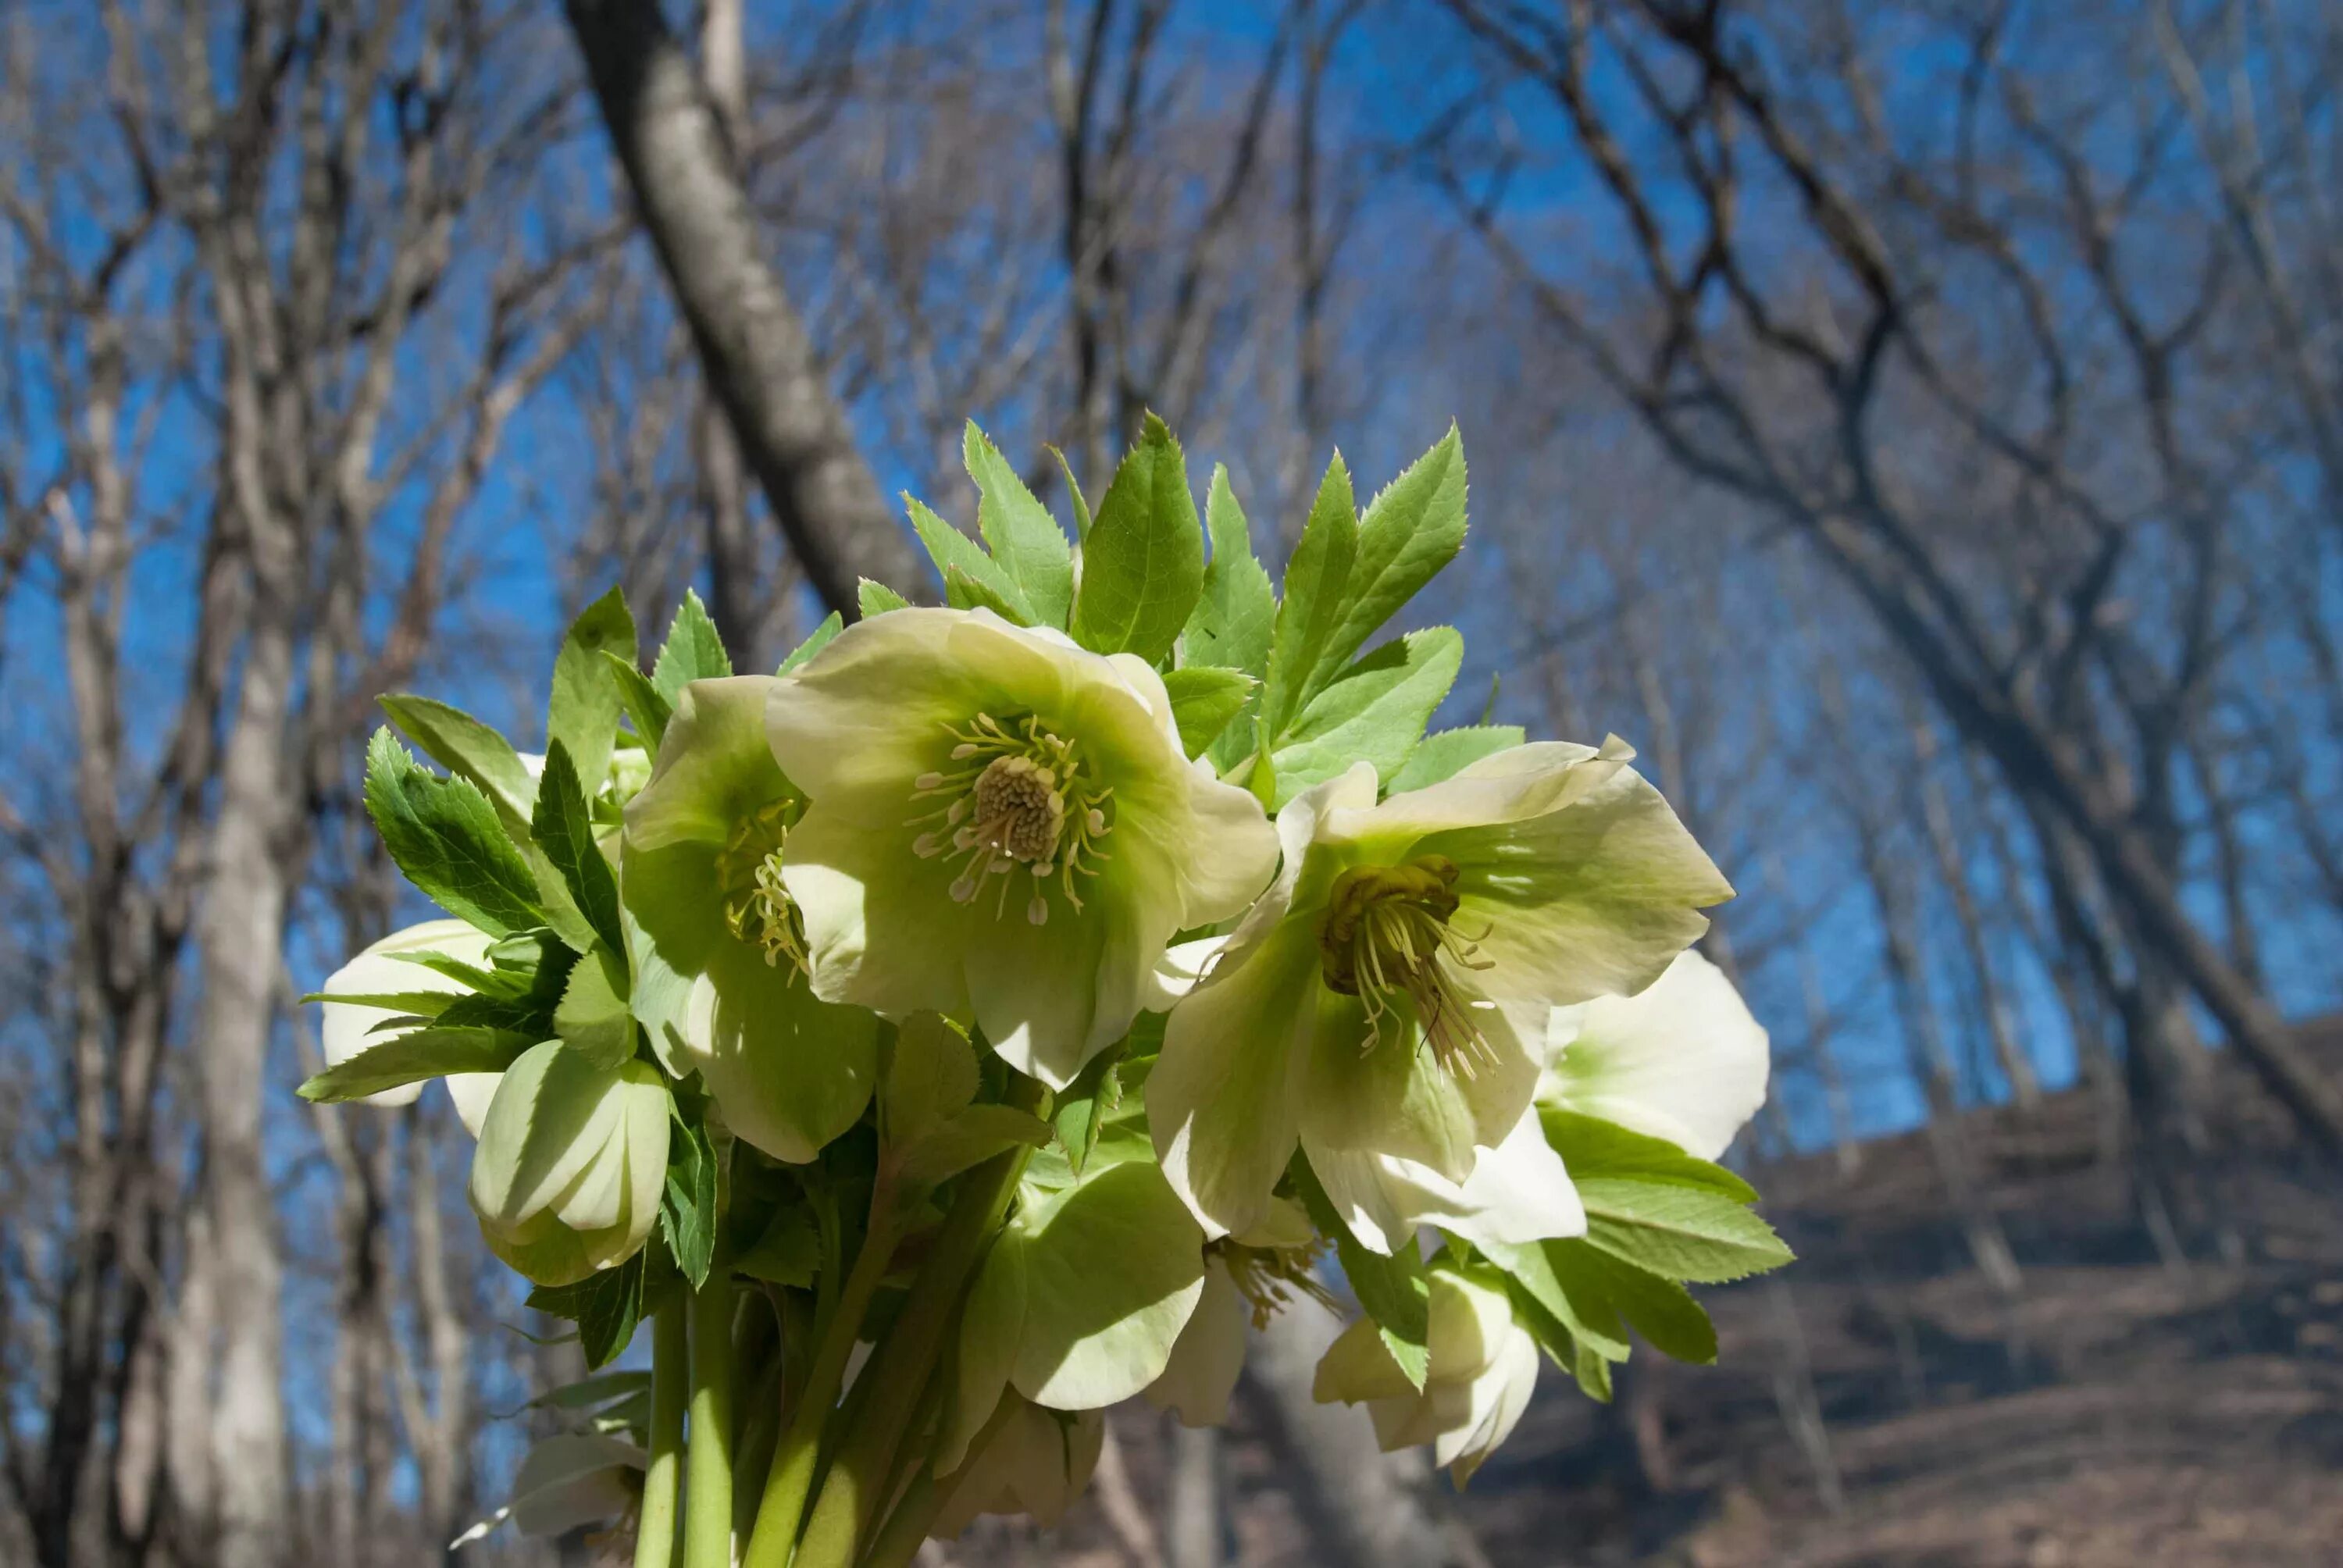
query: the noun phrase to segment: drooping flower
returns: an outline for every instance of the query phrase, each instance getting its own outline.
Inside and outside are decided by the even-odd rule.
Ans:
[[[1372,1321],[1363,1318],[1351,1324],[1322,1358],[1312,1386],[1318,1402],[1365,1403],[1383,1452],[1433,1443],[1435,1463],[1447,1468],[1461,1487],[1510,1433],[1529,1402],[1539,1373],[1539,1352],[1530,1332],[1517,1322],[1503,1285],[1453,1267],[1436,1266],[1431,1276],[1427,1378],[1420,1391],[1408,1381]]]
[[[1061,1412],[1034,1404],[1012,1393],[1003,1397],[1014,1402],[956,1478],[929,1533],[938,1540],[956,1539],[980,1513],[1027,1514],[1040,1529],[1054,1528],[1087,1485],[1103,1448],[1103,1411]]]
[[[1278,818],[1285,860],[1277,881],[1234,932],[1208,977],[1174,1007],[1147,1092],[1148,1116],[1165,1173],[1213,1234],[1256,1223],[1298,1141],[1322,1179],[1357,1200],[1356,1157],[1387,1155],[1425,1166],[1452,1185],[1470,1178],[1481,1150],[1498,1148],[1520,1124],[1537,1081],[1552,1007],[1647,986],[1707,925],[1698,910],[1732,891],[1657,792],[1627,766],[1628,750],[1547,743],[1517,747],[1482,759],[1449,780],[1376,803],[1374,769],[1363,764],[1291,801]]]
[[[546,1538],[562,1535],[575,1529],[617,1520],[638,1504],[649,1456],[641,1448],[620,1438],[596,1432],[563,1432],[548,1436],[532,1444],[516,1473],[510,1502],[496,1513],[479,1522],[449,1544],[458,1548],[487,1537],[508,1517],[525,1536]]]
[[[1290,1200],[1278,1200],[1263,1226],[1241,1237],[1223,1237],[1206,1247],[1202,1292],[1160,1376],[1143,1391],[1148,1401],[1191,1428],[1224,1425],[1232,1392],[1242,1371],[1248,1331],[1266,1327],[1270,1317],[1304,1297],[1332,1310],[1332,1303],[1312,1269],[1319,1245],[1306,1214]]]
[[[1016,1068],[1062,1089],[1089,1059],[1121,1038],[1152,995],[1152,972],[1174,933],[1237,915],[1271,878],[1277,839],[1253,798],[1185,759],[1161,678],[1137,657],[1088,653],[1058,633],[1014,627],[986,610],[911,608],[879,615],[848,630],[773,691],[767,718],[774,752],[809,802],[782,856],[782,880],[800,912],[816,994],[900,1017],[920,1010],[973,1015],[998,1052]]]
[[[861,1115],[876,1076],[878,1020],[867,1011],[822,1001],[809,986],[804,929],[780,873],[783,848],[797,829],[803,801],[774,760],[765,738],[764,712],[773,677],[735,677],[691,682],[679,695],[648,780],[626,807],[620,884],[635,963],[631,1007],[662,1058],[679,1075],[699,1069],[728,1126],[747,1142],[780,1161],[807,1162]]]
[[[1696,1159],[1718,1160],[1764,1102],[1769,1075],[1769,1036],[1724,971],[1696,951],[1686,950],[1653,984],[1633,996],[1602,996],[1578,1008],[1557,1010],[1552,1022],[1552,1059],[1538,1086],[1539,1101],[1602,1119],[1676,1144]]]
[[[485,964],[492,938],[463,920],[440,918],[403,928],[370,944],[327,978],[319,990],[325,998],[319,1029],[320,1045],[327,1067],[337,1066],[418,1026],[382,1028],[406,1014],[388,1009],[329,1000],[335,996],[394,996],[405,993],[463,994],[464,982],[397,955],[434,953],[475,968]],[[415,1102],[423,1087],[417,1082],[376,1092],[359,1102],[383,1107],[398,1107]],[[462,1074],[446,1080],[460,1108],[478,1096],[479,1083],[458,1085],[458,1079],[494,1081],[495,1074]]]
[[[539,1285],[569,1285],[624,1261],[644,1244],[657,1221],[666,1178],[672,1101],[658,1067],[639,1059],[606,1070],[555,1040],[525,1050],[501,1076],[480,1127],[468,1190],[490,1251]]]

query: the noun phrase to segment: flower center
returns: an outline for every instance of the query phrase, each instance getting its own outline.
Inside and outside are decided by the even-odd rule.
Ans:
[[[1369,1050],[1383,1043],[1386,1021],[1404,1031],[1402,1000],[1412,1003],[1415,1021],[1440,1067],[1470,1079],[1495,1058],[1473,1014],[1495,1005],[1480,996],[1466,973],[1494,967],[1478,952],[1490,930],[1470,934],[1456,925],[1458,867],[1444,857],[1425,856],[1401,867],[1361,866],[1343,872],[1333,884],[1320,930],[1322,977],[1330,990],[1362,998],[1370,1021]]]
[[[1266,1329],[1272,1318],[1299,1296],[1310,1298],[1334,1312],[1340,1312],[1329,1288],[1317,1277],[1316,1261],[1327,1246],[1322,1241],[1301,1247],[1249,1247],[1225,1237],[1208,1244],[1207,1251],[1220,1256],[1232,1283],[1250,1309],[1252,1325],[1257,1330]]]
[[[759,950],[769,967],[786,961],[800,975],[809,968],[799,917],[781,879],[782,851],[797,801],[784,799],[773,802],[739,821],[715,860],[725,922],[733,936]]]
[[[958,861],[960,873],[950,886],[950,896],[962,904],[975,900],[993,876],[1002,877],[995,915],[1003,914],[1017,871],[1031,878],[1026,912],[1031,924],[1045,925],[1049,915],[1048,885],[1054,876],[1072,909],[1082,908],[1076,878],[1098,875],[1098,864],[1108,857],[1097,847],[1109,831],[1110,789],[1091,786],[1074,741],[1056,736],[1031,714],[1003,721],[980,712],[966,727],[945,726],[951,739],[950,769],[924,773],[916,780],[914,800],[943,802],[909,819],[922,829],[912,847],[920,858],[946,856]]]

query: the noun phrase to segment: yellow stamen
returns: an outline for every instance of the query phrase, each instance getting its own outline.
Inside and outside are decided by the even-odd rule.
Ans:
[[[1457,926],[1459,868],[1443,857],[1426,856],[1403,866],[1354,867],[1336,879],[1320,930],[1322,978],[1331,990],[1362,998],[1371,1027],[1366,1050],[1382,1044],[1387,1021],[1404,1032],[1402,1000],[1412,1005],[1413,1021],[1441,1068],[1470,1080],[1496,1059],[1474,1014],[1493,1005],[1475,996],[1462,972],[1494,967],[1478,952],[1489,929],[1472,935]]]

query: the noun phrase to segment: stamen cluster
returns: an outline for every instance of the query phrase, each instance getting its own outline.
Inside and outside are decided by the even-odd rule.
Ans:
[[[1354,867],[1336,879],[1319,932],[1322,975],[1330,990],[1362,998],[1369,1018],[1368,1050],[1383,1044],[1386,1021],[1403,1039],[1407,1021],[1399,1006],[1404,997],[1425,1041],[1442,1069],[1470,1080],[1496,1059],[1472,1012],[1494,1006],[1476,994],[1461,971],[1493,968],[1478,950],[1490,929],[1470,933],[1456,925],[1458,867],[1442,856],[1424,856],[1400,867]]]
[[[1002,721],[980,712],[965,726],[947,726],[953,768],[922,773],[915,781],[914,800],[946,802],[910,819],[909,824],[925,828],[912,846],[920,857],[955,856],[960,869],[950,890],[956,902],[972,903],[993,875],[1003,877],[995,915],[1005,913],[1013,872],[1022,869],[1033,879],[1026,910],[1031,924],[1044,925],[1050,916],[1046,885],[1054,875],[1072,910],[1083,908],[1076,878],[1095,876],[1106,855],[1097,847],[1111,829],[1108,814],[1111,789],[1091,787],[1074,740],[1057,736],[1031,713]]]
[[[760,950],[768,966],[779,967],[784,960],[799,974],[810,968],[799,917],[781,879],[783,850],[791,817],[799,803],[787,799],[772,802],[740,820],[715,860],[725,921],[733,937]]]

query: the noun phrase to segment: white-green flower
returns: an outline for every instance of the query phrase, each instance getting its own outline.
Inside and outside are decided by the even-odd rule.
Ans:
[[[1557,1010],[1552,1022],[1552,1059],[1537,1090],[1539,1101],[1598,1118],[1674,1143],[1699,1160],[1718,1160],[1765,1100],[1769,1068],[1769,1038],[1724,971],[1695,951],[1686,950],[1653,984],[1633,996],[1603,996],[1580,1007]]]
[[[1647,986],[1707,925],[1697,911],[1732,890],[1654,789],[1626,766],[1629,751],[1549,743],[1518,747],[1482,759],[1447,781],[1377,802],[1374,770],[1363,764],[1291,801],[1277,820],[1285,859],[1277,882],[1240,925],[1205,980],[1175,1006],[1146,1092],[1149,1119],[1164,1171],[1212,1234],[1257,1223],[1298,1141],[1318,1171],[1345,1183],[1361,1155],[1412,1161],[1457,1186],[1518,1127],[1537,1081],[1552,1007]]]
[[[1224,1425],[1233,1391],[1241,1373],[1250,1329],[1265,1327],[1271,1316],[1300,1296],[1331,1305],[1312,1270],[1318,1241],[1305,1213],[1291,1200],[1278,1200],[1263,1227],[1237,1238],[1222,1238],[1206,1248],[1202,1292],[1161,1373],[1143,1392],[1149,1402],[1192,1428]]]
[[[463,982],[397,955],[435,953],[475,968],[484,966],[493,939],[461,920],[438,919],[400,929],[370,944],[327,979],[319,991],[326,997],[319,1025],[320,1045],[327,1067],[338,1066],[371,1048],[399,1037],[416,1025],[387,1029],[381,1026],[407,1015],[377,1007],[330,1000],[333,996],[384,996],[419,992],[465,994]],[[495,1074],[461,1074],[445,1080],[461,1111],[495,1081]],[[385,1108],[413,1104],[423,1089],[420,1081],[367,1095],[360,1102]]]
[[[782,848],[799,829],[799,796],[775,762],[765,736],[765,701],[777,682],[769,676],[693,681],[680,692],[649,779],[626,807],[620,886],[633,953],[632,1011],[649,1032],[655,1049],[679,1077],[698,1068],[730,1131],[776,1160],[805,1163],[862,1115],[875,1080],[878,1020],[870,1011],[821,1001],[808,985],[806,944],[798,910],[781,879]]]
[[[1365,1403],[1384,1452],[1432,1442],[1436,1464],[1448,1468],[1461,1486],[1510,1433],[1529,1402],[1539,1373],[1539,1353],[1534,1338],[1516,1320],[1503,1285],[1445,1266],[1433,1269],[1431,1280],[1428,1373],[1423,1390],[1413,1387],[1386,1348],[1373,1322],[1363,1318],[1350,1325],[1329,1349],[1317,1369],[1312,1395],[1320,1402]]]
[[[491,1251],[539,1285],[568,1285],[624,1261],[646,1242],[657,1221],[666,1176],[672,1101],[658,1067],[639,1059],[605,1070],[556,1040],[525,1050],[502,1075],[480,1125],[468,1192]]]
[[[1253,798],[1185,759],[1161,678],[1137,657],[1088,653],[1058,633],[1013,627],[986,610],[910,608],[879,615],[846,631],[774,691],[767,712],[773,752],[809,802],[782,856],[782,879],[801,914],[816,994],[899,1017],[922,1010],[974,1017],[997,1051],[1013,1066],[1061,1089],[1096,1052],[1119,1040],[1154,994],[1152,974],[1173,934],[1237,915],[1271,878],[1277,840]]]
[[[525,1536],[557,1537],[578,1528],[617,1520],[634,1507],[640,1495],[649,1456],[641,1448],[620,1438],[596,1432],[566,1432],[545,1437],[530,1446],[516,1473],[510,1502],[496,1513],[478,1523],[449,1544],[458,1548],[487,1537],[508,1517]]]
[[[1054,1528],[1087,1485],[1103,1447],[1103,1411],[1062,1412],[1039,1406],[1010,1394],[1013,1406],[951,1486],[929,1533],[938,1540],[956,1539],[979,1514],[1026,1514],[1041,1529]]]

